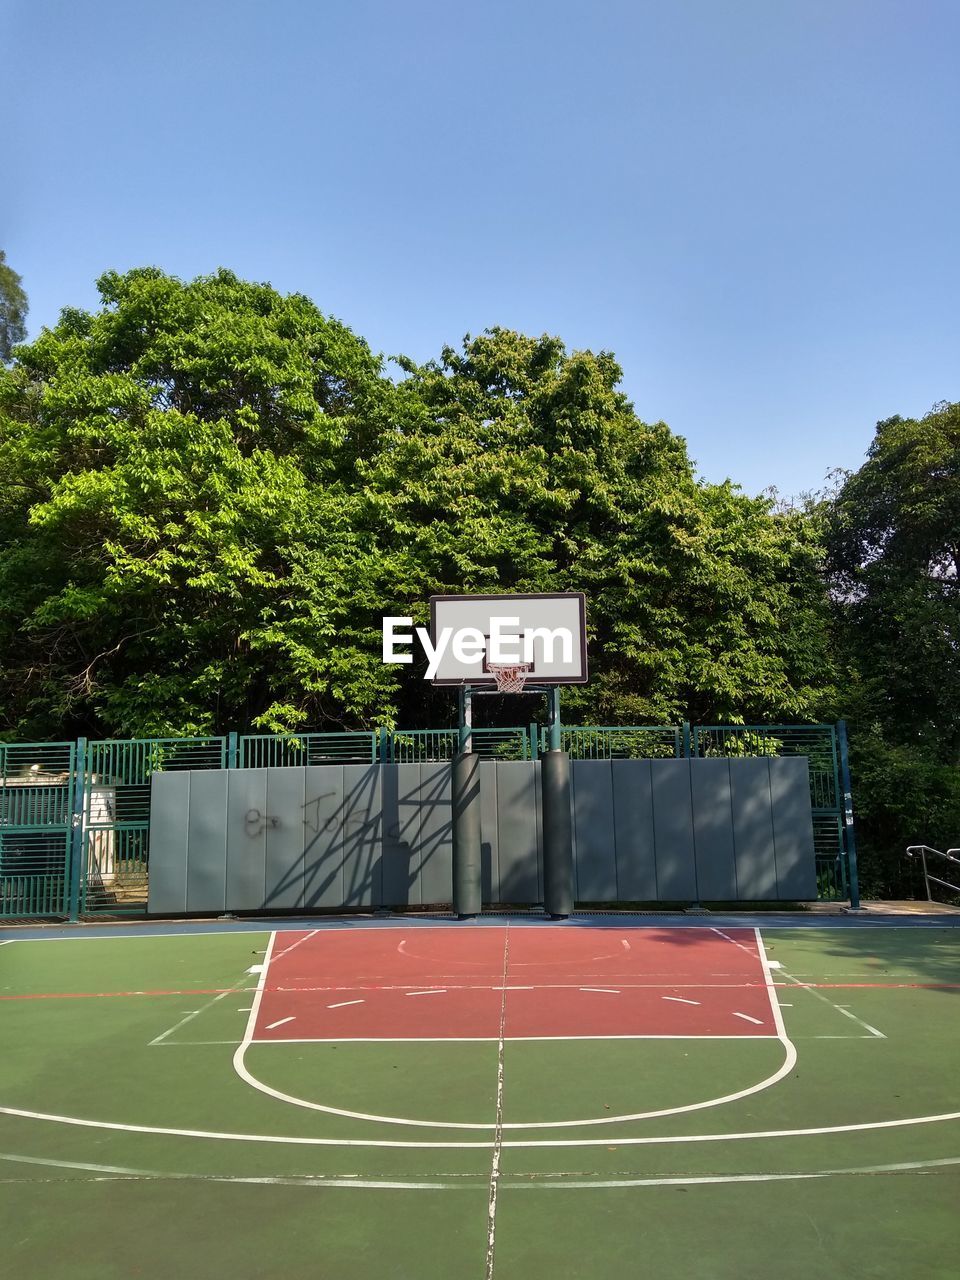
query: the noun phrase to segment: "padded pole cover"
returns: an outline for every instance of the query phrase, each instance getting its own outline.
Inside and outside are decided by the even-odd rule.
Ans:
[[[452,761],[453,873],[453,904],[456,914],[462,918],[479,914],[482,904],[480,788],[479,757],[471,753],[460,753]]]
[[[547,913],[554,917],[566,917],[572,912],[574,904],[574,880],[570,769],[570,759],[568,753],[558,750],[550,750],[541,756],[541,777],[543,837],[544,906]]]

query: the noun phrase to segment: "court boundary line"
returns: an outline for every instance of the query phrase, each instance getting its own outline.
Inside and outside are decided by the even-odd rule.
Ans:
[[[417,1141],[397,1139],[351,1139],[298,1135],[247,1134],[229,1131],[215,1131],[133,1124],[124,1122],[102,1121],[0,1105],[0,1114],[76,1127],[221,1141],[258,1142],[274,1145],[408,1149],[485,1150],[491,1148],[491,1141]],[[835,1126],[706,1134],[558,1139],[504,1139],[502,1149],[562,1148],[601,1146],[680,1145],[688,1143],[719,1142],[818,1136],[838,1133],[861,1132],[948,1122],[960,1120],[960,1111],[879,1121],[863,1122]]]
[[[75,1181],[192,1181],[315,1188],[328,1187],[364,1190],[390,1189],[409,1190],[477,1190],[480,1183],[475,1175],[437,1174],[437,1181],[363,1178],[350,1175],[223,1175],[157,1171],[37,1157],[0,1152],[0,1161],[97,1173],[105,1176]],[[529,1174],[518,1180],[504,1179],[504,1186],[510,1190],[605,1189],[650,1186],[704,1185],[821,1179],[827,1177],[924,1171],[960,1165],[960,1156],[875,1165],[793,1172],[725,1175],[698,1175],[651,1178],[575,1178],[565,1174]],[[50,1179],[12,1179],[0,1179],[0,1183],[20,1185],[46,1184]]]

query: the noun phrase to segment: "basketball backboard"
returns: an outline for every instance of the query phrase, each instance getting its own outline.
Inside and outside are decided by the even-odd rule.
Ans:
[[[588,680],[585,621],[585,595],[579,592],[558,593],[483,595],[436,595],[431,597],[431,638],[434,646],[444,645],[433,681],[435,685],[466,685],[495,688],[498,682],[489,665],[518,664],[526,666],[526,682],[536,686],[584,683]]]

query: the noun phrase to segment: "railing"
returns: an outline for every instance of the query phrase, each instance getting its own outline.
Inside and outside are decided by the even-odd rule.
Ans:
[[[941,858],[954,865],[960,867],[960,858],[953,855],[960,855],[960,848],[952,848],[945,852],[922,844],[907,847],[906,853],[908,857],[913,857],[916,853],[920,854],[927,898],[931,902],[935,901],[930,886],[932,882],[948,889],[954,893],[960,895],[960,885],[954,884],[930,873],[927,864],[927,855],[931,855]]]
[[[378,734],[374,731],[334,733],[310,733],[280,737],[273,735],[243,735],[239,737],[239,768],[252,768],[314,766],[330,764],[373,763],[378,760]]]
[[[569,753],[571,758],[584,760],[678,758],[684,754],[681,729],[677,727],[658,726],[560,726],[560,749]],[[541,733],[541,751],[547,750],[549,730],[543,729]]]
[[[423,730],[395,730],[385,732],[380,758],[383,763],[413,763],[452,760],[459,750],[459,729],[427,729]],[[472,752],[483,759],[507,760],[529,760],[533,754],[531,734],[525,726],[515,726],[504,728],[472,728],[469,733]]]

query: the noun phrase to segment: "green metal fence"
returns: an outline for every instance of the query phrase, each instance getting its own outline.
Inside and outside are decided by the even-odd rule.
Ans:
[[[158,771],[363,763],[413,763],[451,760],[458,750],[459,730],[450,728],[266,735],[13,744],[0,743],[0,918],[44,918],[102,914],[145,914],[148,884],[151,774]],[[561,726],[561,747],[576,759],[613,759],[803,755],[809,760],[819,898],[833,900],[857,897],[844,838],[850,824],[845,819],[837,729],[834,725],[772,726],[683,726]],[[535,725],[471,729],[472,750],[484,759],[533,760],[547,746],[548,732]]]
[[[375,730],[366,732],[312,733],[282,737],[267,735],[243,735],[239,737],[239,768],[293,767],[355,763],[374,763],[378,758],[379,737]]]
[[[38,918],[68,915],[70,904],[70,867],[76,791],[76,742],[0,744],[0,918]]]
[[[681,728],[665,726],[561,726],[560,749],[570,754],[572,759],[638,759],[682,757],[684,737]],[[549,729],[542,729],[540,735],[542,752],[548,748]]]
[[[459,729],[402,730],[383,731],[380,758],[383,763],[411,763],[452,760],[459,750]],[[474,728],[469,731],[472,751],[481,758],[504,760],[525,760],[535,756],[536,725],[532,734],[527,727],[515,726],[504,728]]]

